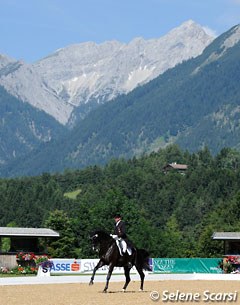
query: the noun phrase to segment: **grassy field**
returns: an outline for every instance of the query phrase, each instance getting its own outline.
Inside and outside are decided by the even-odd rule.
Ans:
[[[77,190],[71,192],[67,192],[64,194],[64,198],[65,197],[75,200],[80,193],[81,193],[81,189],[77,189]]]

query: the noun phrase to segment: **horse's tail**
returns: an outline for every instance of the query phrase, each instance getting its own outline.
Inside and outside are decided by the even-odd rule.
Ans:
[[[147,271],[152,271],[152,270],[149,264],[150,255],[149,252],[144,249],[137,249],[136,261],[136,265],[137,264],[142,267],[142,269],[146,270]]]

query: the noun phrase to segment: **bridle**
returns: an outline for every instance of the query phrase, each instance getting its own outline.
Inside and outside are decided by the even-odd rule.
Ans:
[[[99,246],[94,244],[94,242],[98,237],[100,235],[96,234],[90,237],[92,243],[92,247],[93,251],[98,252],[100,251],[100,247]]]

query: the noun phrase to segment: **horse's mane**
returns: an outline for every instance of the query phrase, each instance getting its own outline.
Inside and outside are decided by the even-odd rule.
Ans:
[[[97,234],[101,237],[104,238],[109,238],[110,237],[109,233],[108,233],[105,231],[101,229],[97,229],[93,231],[90,235],[91,236],[93,236]]]

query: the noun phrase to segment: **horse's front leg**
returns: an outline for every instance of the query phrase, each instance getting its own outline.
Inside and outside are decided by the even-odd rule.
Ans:
[[[107,275],[105,288],[104,288],[103,292],[107,292],[109,281],[111,277],[114,267],[114,264],[111,263],[109,266],[109,270]]]
[[[93,285],[94,281],[94,279],[96,271],[104,265],[104,263],[101,259],[95,267],[94,267],[92,275],[90,280],[89,285]]]

